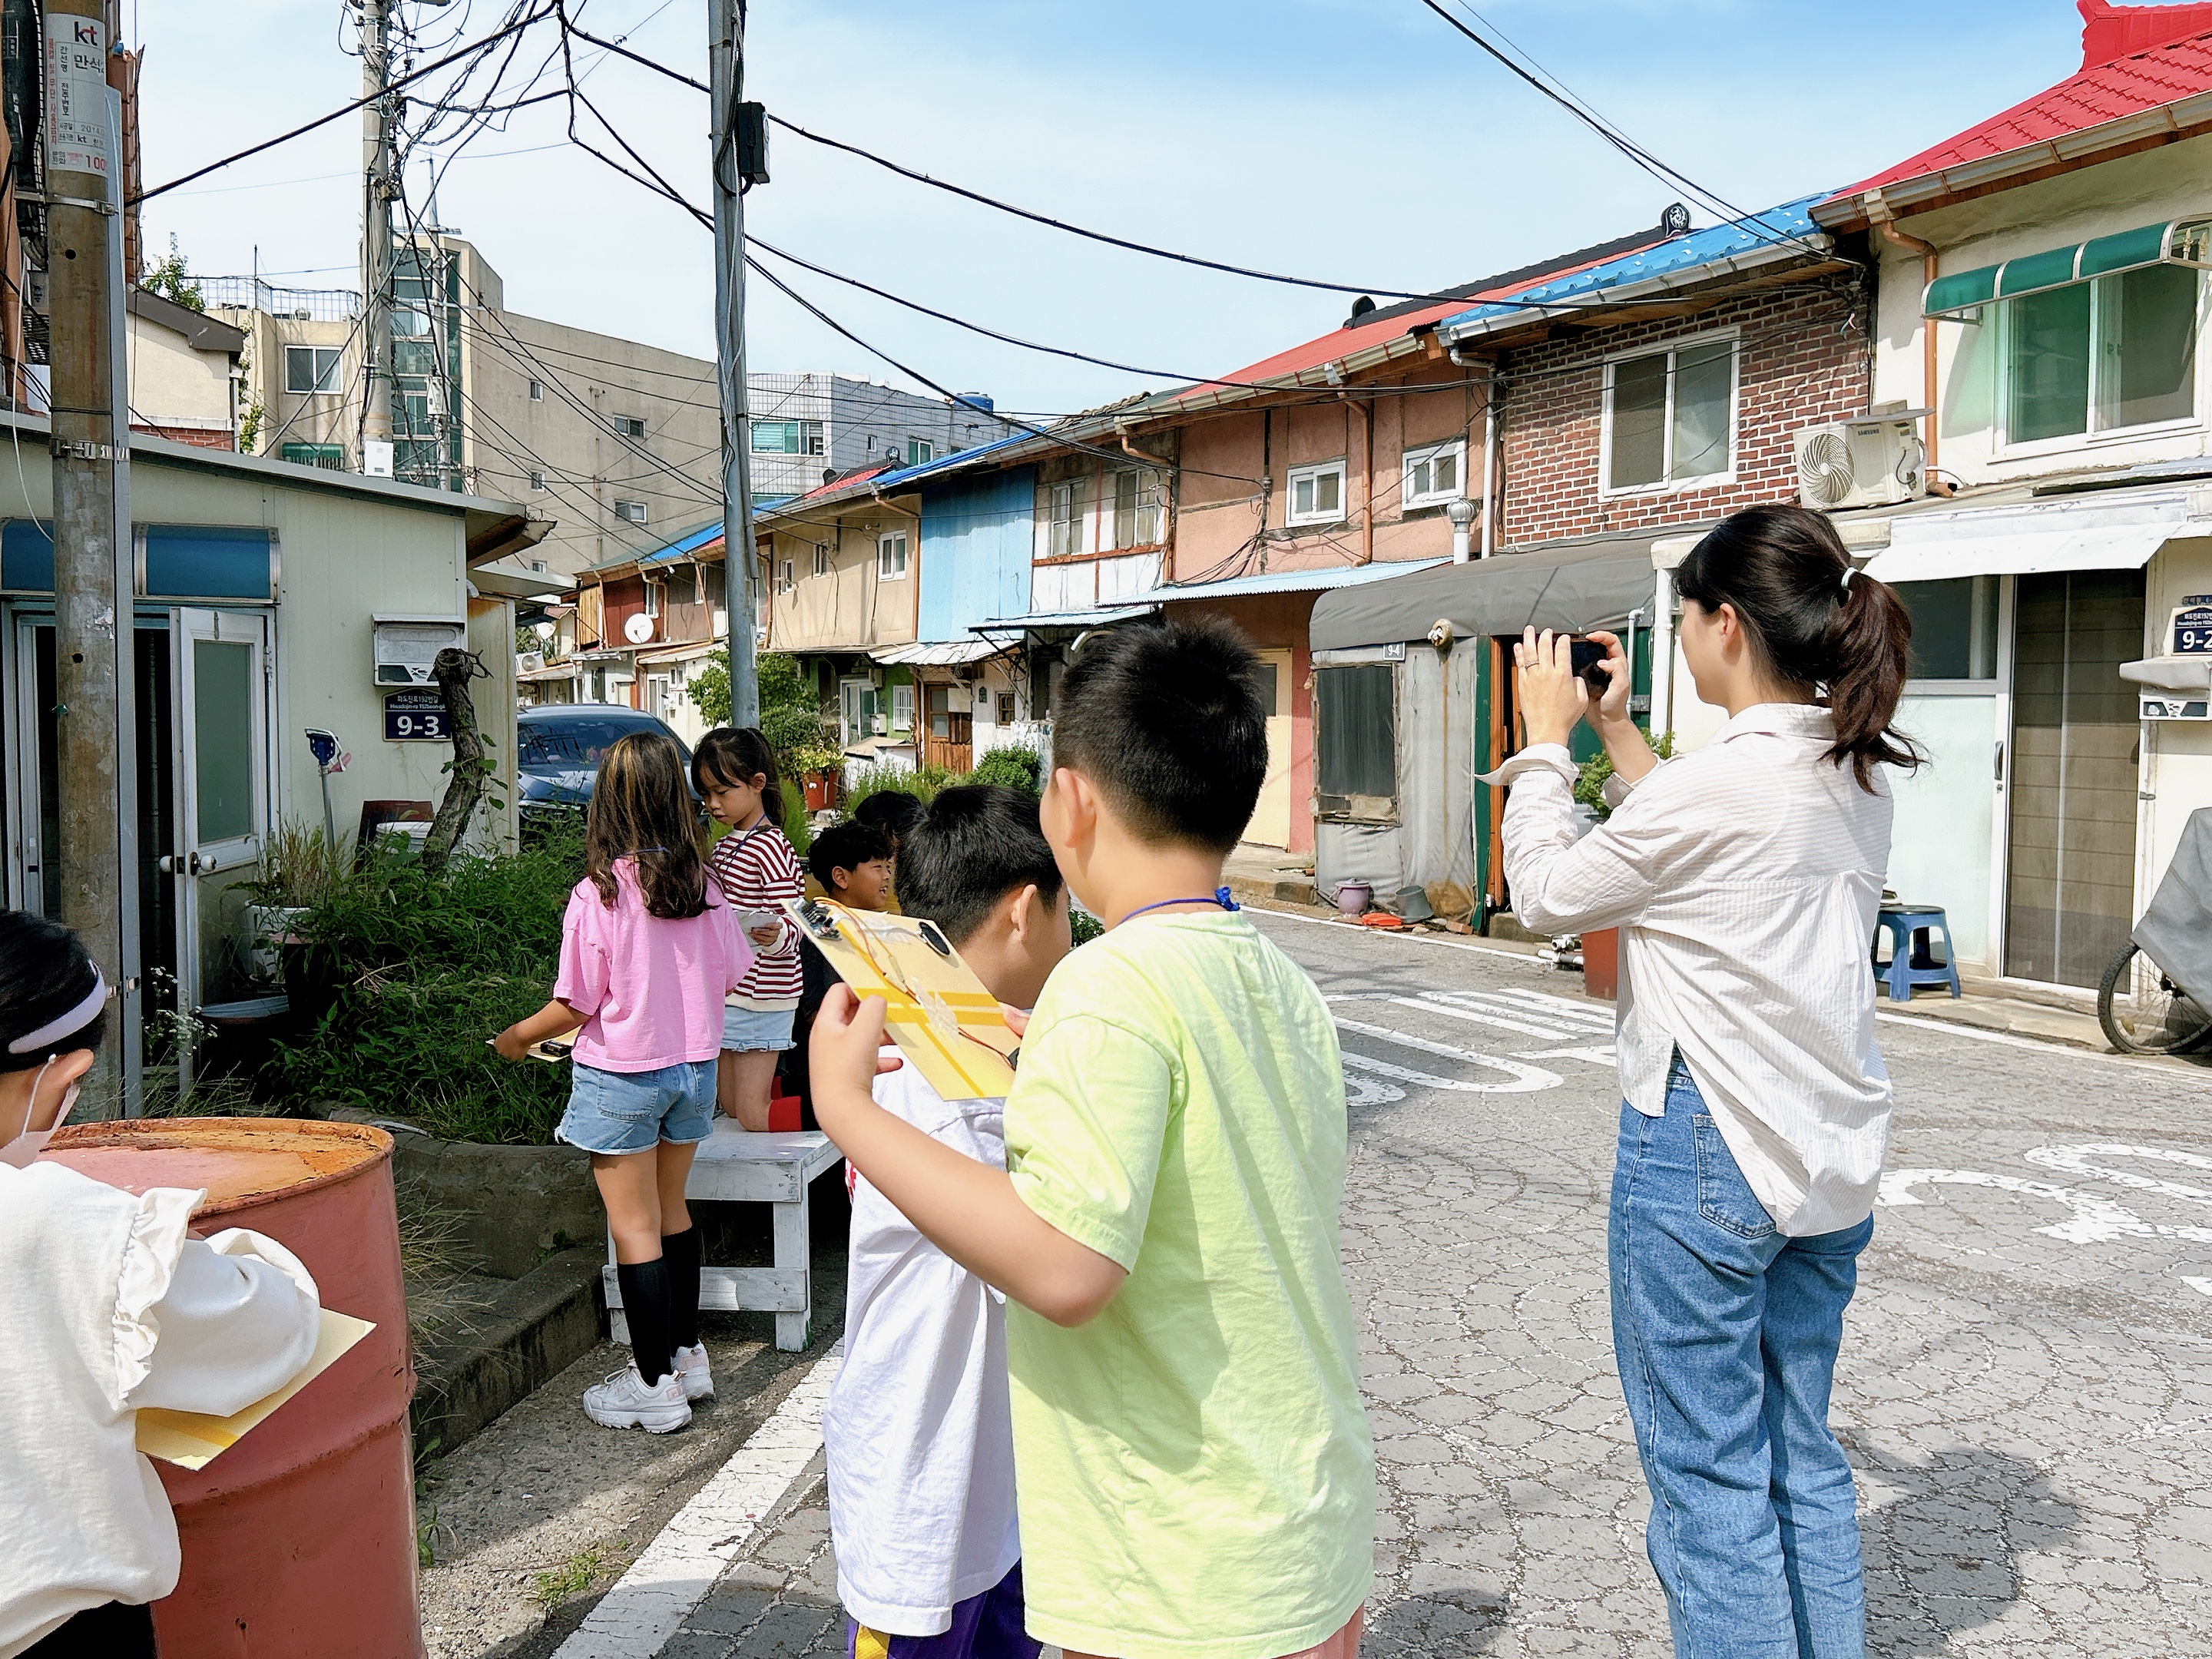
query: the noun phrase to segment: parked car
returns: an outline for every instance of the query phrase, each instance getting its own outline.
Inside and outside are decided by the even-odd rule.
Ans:
[[[518,714],[517,751],[520,787],[519,808],[526,834],[578,813],[590,800],[599,767],[606,750],[621,738],[646,731],[665,736],[678,744],[688,779],[692,757],[689,748],[664,721],[651,714],[618,706],[592,704],[556,704],[525,708]]]

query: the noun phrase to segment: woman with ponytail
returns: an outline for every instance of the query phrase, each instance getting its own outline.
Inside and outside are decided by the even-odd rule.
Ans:
[[[1607,690],[1594,699],[1572,672],[1567,640],[1529,630],[1516,653],[1528,744],[1490,780],[1514,785],[1502,824],[1507,878],[1522,923],[1547,935],[1620,927],[1619,1061],[1624,1097],[1609,1218],[1610,1283],[1617,1362],[1652,1502],[1646,1547],[1668,1598],[1676,1654],[1857,1659],[1863,1652],[1864,1609],[1852,1470],[1826,1420],[1833,1368],[1887,1145],[1892,1089],[1874,1039],[1874,981],[1868,958],[1889,853],[1893,808],[1885,769],[1919,763],[1892,724],[1907,670],[1910,617],[1892,590],[1856,571],[1827,519],[1791,505],[1739,512],[1704,537],[1677,572],[1680,647],[1700,697],[1729,716],[1705,748],[1662,764],[1627,714],[1628,663],[1607,634]],[[1592,725],[1614,763],[1613,816],[1577,841],[1569,738],[1578,718]]]

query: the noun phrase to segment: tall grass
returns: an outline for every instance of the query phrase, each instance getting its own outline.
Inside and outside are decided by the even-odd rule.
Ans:
[[[310,1032],[278,1048],[273,1066],[283,1092],[292,1103],[329,1102],[410,1119],[440,1137],[494,1143],[548,1143],[565,1103],[568,1067],[535,1061],[502,1062],[486,1040],[546,1002],[557,967],[562,918],[569,891],[582,872],[580,823],[517,852],[457,860],[434,876],[416,863],[382,854],[299,918],[297,932],[308,941],[287,972],[297,1001],[328,1001]]]

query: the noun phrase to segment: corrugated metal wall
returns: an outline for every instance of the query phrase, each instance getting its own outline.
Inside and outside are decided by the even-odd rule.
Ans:
[[[972,626],[997,618],[1025,615],[1029,608],[1036,470],[1023,468],[923,487],[919,640],[933,642],[964,639]]]

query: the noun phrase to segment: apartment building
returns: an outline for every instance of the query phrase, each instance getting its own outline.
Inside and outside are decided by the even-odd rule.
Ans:
[[[750,481],[756,504],[780,501],[818,489],[830,476],[868,469],[917,465],[993,442],[1020,429],[994,416],[993,399],[982,393],[966,393],[953,400],[926,397],[875,382],[825,373],[757,373],[748,376],[750,409]]]

